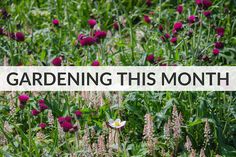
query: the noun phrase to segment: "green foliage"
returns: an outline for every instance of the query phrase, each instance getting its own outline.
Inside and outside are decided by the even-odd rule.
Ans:
[[[98,60],[102,66],[128,66],[195,65],[200,66],[207,65],[236,65],[236,1],[214,0],[212,5],[208,10],[212,10],[212,15],[209,19],[202,15],[203,11],[192,1],[152,0],[153,5],[149,7],[141,0],[73,0],[69,1],[57,0],[6,0],[0,2],[0,9],[6,9],[10,16],[5,19],[0,13],[0,25],[8,34],[0,35],[0,65],[27,65],[49,66],[54,58],[59,56],[63,58],[63,65],[68,66],[72,65],[79,66],[91,65],[94,60]],[[0,156],[66,156],[70,155],[81,156],[90,156],[87,145],[97,144],[101,135],[105,136],[104,143],[108,144],[108,139],[111,129],[105,124],[111,119],[119,118],[127,122],[125,127],[119,131],[115,131],[119,136],[119,145],[108,145],[112,151],[112,156],[134,156],[138,157],[149,156],[189,156],[190,152],[185,149],[186,138],[188,136],[192,143],[192,147],[198,155],[204,147],[206,156],[215,156],[219,154],[226,157],[236,157],[236,92],[127,92],[123,93],[113,92],[106,93],[88,92],[89,98],[81,92],[42,92],[38,93],[28,92],[30,99],[24,109],[20,109],[18,99],[19,93],[1,92],[0,97]],[[107,37],[96,44],[84,47],[79,44],[78,35],[83,34],[92,36],[94,32],[86,22],[91,18],[96,19],[98,28],[107,32]],[[176,104],[178,113],[182,113],[183,120],[179,139],[174,139],[173,134],[167,139],[164,129],[169,119],[173,121],[173,108]],[[153,122],[153,139],[158,140],[151,153],[144,137],[144,126],[147,122],[143,119],[146,114],[150,114]],[[61,127],[56,119],[62,116],[72,116],[75,124],[80,126],[77,132],[67,133],[61,138]],[[43,99],[50,110],[45,110],[37,116],[31,116],[31,110],[38,107],[38,99]],[[25,42],[18,42],[10,37],[9,33],[21,32],[25,33]],[[220,49],[220,55],[213,55],[214,42],[219,40],[224,42],[224,49]],[[183,30],[176,35],[172,32],[174,23],[180,20],[183,24]],[[164,43],[161,38],[167,33],[178,38],[177,44],[170,43],[168,38]],[[204,129],[208,121],[210,129],[210,138],[208,144],[204,143],[206,139]],[[225,27],[224,36],[220,38],[216,37],[215,27]],[[199,18],[195,23],[189,24],[186,19],[191,15],[195,15]],[[183,3],[184,10],[181,15],[176,12],[177,5]],[[152,23],[144,23],[143,15],[150,15]],[[152,53],[155,57],[154,62],[149,62],[145,59]],[[78,119],[73,113],[79,109],[82,113],[82,117]],[[52,111],[54,123],[50,125],[48,115]],[[118,22],[120,29],[116,31],[113,27],[114,20]],[[58,19],[60,23],[57,27],[52,24],[52,19]],[[38,125],[43,122],[48,126],[42,130]],[[163,32],[157,29],[161,24],[164,28]],[[83,140],[87,132],[90,139]],[[193,32],[192,36],[188,36],[189,31]],[[210,58],[205,60],[204,56]]]

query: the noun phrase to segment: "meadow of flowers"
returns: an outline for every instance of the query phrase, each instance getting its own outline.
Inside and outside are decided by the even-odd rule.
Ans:
[[[184,65],[193,66],[236,65],[236,2],[232,0],[97,0],[10,0],[1,0],[0,5],[0,64],[4,66],[104,66],[175,66]],[[0,156],[13,157],[34,157],[68,156],[72,157],[115,156],[134,156],[138,157],[149,156],[175,157],[179,156],[188,157],[236,157],[236,92],[156,92],[6,92],[0,92]]]

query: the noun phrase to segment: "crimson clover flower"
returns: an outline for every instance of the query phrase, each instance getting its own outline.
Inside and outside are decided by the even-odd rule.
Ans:
[[[212,7],[212,2],[209,0],[197,0],[195,1],[196,3],[199,7],[203,7],[204,9],[208,9],[211,5]]]
[[[98,60],[94,60],[96,61],[93,61],[91,65],[94,66],[100,66],[100,62]]]
[[[219,27],[217,28],[216,29],[217,34],[219,37],[223,37],[224,36],[224,32],[226,30],[222,27]]]
[[[16,32],[18,33],[15,33],[15,37],[16,41],[21,42],[23,42],[25,39],[24,33],[20,32]]]
[[[203,14],[205,17],[210,18],[212,13],[211,11],[204,11]]]
[[[92,37],[81,37],[83,38],[78,41],[80,41],[80,45],[83,46],[89,46],[95,43],[96,41],[96,39]]]
[[[65,120],[65,118],[63,117],[58,117],[58,121],[61,125]]]
[[[148,56],[147,54],[146,60],[152,63],[154,62],[154,57],[155,59],[154,54],[149,54]]]
[[[43,111],[49,108],[48,107],[47,105],[43,103],[39,103],[40,111]]]
[[[224,43],[220,42],[215,42],[214,47],[215,45],[215,48],[219,49],[223,49],[224,47]]]
[[[59,24],[59,20],[57,19],[53,19],[52,21],[53,25],[58,26]]]
[[[64,132],[68,132],[72,127],[73,129],[73,126],[71,122],[65,121],[61,124],[61,128],[62,127]]]
[[[220,52],[220,50],[216,48],[215,49],[214,48],[212,52],[214,55],[218,55]]]
[[[40,123],[39,126],[41,129],[45,129],[47,125],[45,124],[47,123]]]
[[[149,16],[145,15],[144,16],[144,21],[147,23],[151,23],[151,20]]]
[[[119,26],[118,22],[114,22],[113,24],[113,28],[116,30],[119,30]]]
[[[26,104],[29,99],[29,96],[26,94],[22,94],[18,96],[18,100],[19,98],[20,104],[19,106],[22,110],[24,108]]]
[[[53,59],[51,63],[55,66],[61,66],[62,60],[62,58],[61,57],[57,57]]]
[[[34,108],[31,112],[33,116],[36,116],[41,112],[39,111],[35,109]]]
[[[174,22],[174,26],[173,30],[177,31],[177,32],[181,30],[183,28],[183,24],[180,22],[176,22],[175,24]]]
[[[170,37],[170,34],[167,33],[163,36],[167,39],[171,38]]]
[[[203,7],[207,9],[208,8],[211,6],[212,6],[212,2],[209,0],[203,0],[202,3],[203,3]]]
[[[107,33],[104,31],[96,31],[94,35],[94,37],[99,39],[106,38]]]
[[[158,25],[160,26],[158,28],[160,32],[163,32],[163,28],[164,29],[162,25]]]
[[[174,44],[178,43],[177,42],[177,37],[172,37],[174,38],[171,38],[170,42]]]
[[[177,9],[175,10],[180,14],[182,14],[183,10],[183,6],[182,5],[178,5]]]
[[[90,28],[94,28],[94,27],[97,23],[95,19],[90,19],[89,18],[88,23],[90,26]]]
[[[75,111],[75,114],[78,119],[82,117],[82,112],[80,110],[76,110],[78,111]]]
[[[44,99],[40,99],[38,102],[39,104],[43,103],[44,104],[45,103]]]
[[[146,4],[149,8],[152,4],[151,0],[146,0]]]
[[[195,22],[196,20],[196,16],[194,15],[192,15],[188,17],[188,21],[190,24]]]
[[[26,94],[21,94],[18,98],[20,102],[21,103],[25,104],[29,99],[29,96]]]
[[[65,121],[70,122],[72,121],[72,117],[71,116],[67,116],[63,118],[65,118]]]

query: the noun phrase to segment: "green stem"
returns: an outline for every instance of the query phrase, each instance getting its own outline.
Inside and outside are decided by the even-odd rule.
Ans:
[[[31,127],[31,115],[29,111],[28,115],[28,119],[29,131],[29,157],[33,156],[32,155],[32,150],[31,137],[31,130],[32,132]],[[30,109],[31,111],[31,106]]]

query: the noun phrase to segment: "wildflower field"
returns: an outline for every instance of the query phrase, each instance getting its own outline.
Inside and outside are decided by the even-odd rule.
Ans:
[[[0,0],[0,66],[95,66],[112,66],[224,66],[236,64],[236,0],[63,0]],[[115,156],[120,157],[143,157],[147,156],[162,157],[236,157],[236,92],[157,92],[0,92],[0,157],[89,157],[100,156],[110,157]]]

